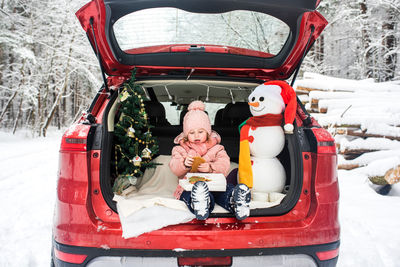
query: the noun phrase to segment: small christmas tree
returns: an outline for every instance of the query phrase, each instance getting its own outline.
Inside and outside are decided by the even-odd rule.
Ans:
[[[135,84],[135,79],[136,69],[132,73],[131,79],[122,86],[122,90],[118,97],[121,104],[120,110],[121,116],[115,126],[114,134],[115,152],[115,170],[117,178],[114,184],[114,192],[120,193],[130,185],[136,185],[139,178],[143,176],[144,172],[147,168],[154,168],[157,164],[151,161],[158,152],[158,145],[156,140],[152,135],[150,130],[153,126],[149,125],[144,101],[146,97],[145,93],[141,86]]]

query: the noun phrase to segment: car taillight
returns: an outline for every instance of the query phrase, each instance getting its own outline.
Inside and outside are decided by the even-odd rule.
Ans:
[[[339,252],[339,248],[335,248],[337,249],[326,251],[316,252],[318,259],[322,261],[332,259],[338,256]]]
[[[65,132],[62,138],[60,150],[63,151],[87,151],[88,147],[87,145],[87,141],[91,127],[90,125],[82,124],[74,124]]]
[[[336,152],[336,148],[335,143],[333,138],[329,133],[328,131],[323,128],[313,128],[312,130],[317,141],[317,152],[320,154],[335,154]]]
[[[226,257],[184,257],[178,258],[178,265],[181,266],[228,266],[232,265],[232,257]]]
[[[85,138],[75,138],[65,137],[65,135],[62,139],[61,146],[60,150],[65,151],[86,151],[87,149],[87,139]]]
[[[62,261],[75,264],[82,264],[85,260],[87,257],[87,255],[79,254],[75,254],[67,253],[60,251],[55,248],[54,249],[54,254],[56,258]]]
[[[322,154],[332,153],[336,153],[336,147],[334,142],[332,141],[327,141],[323,142],[319,142],[317,143],[318,149],[318,153],[324,153]]]

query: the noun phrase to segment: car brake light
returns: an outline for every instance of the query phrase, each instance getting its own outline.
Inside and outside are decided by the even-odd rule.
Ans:
[[[60,251],[55,248],[54,249],[54,253],[56,258],[62,261],[75,264],[82,264],[85,260],[87,257],[87,255],[79,254],[75,254],[67,253]]]
[[[319,142],[317,143],[318,149],[318,153],[336,153],[336,147],[334,142],[333,141],[329,141],[327,142]]]
[[[313,128],[312,130],[316,139],[317,139],[317,152],[321,154],[335,154],[336,152],[336,148],[335,143],[333,138],[329,133],[328,131],[323,128]]]
[[[87,141],[88,137],[90,134],[90,130],[95,128],[85,124],[73,124],[64,134],[62,138],[60,151],[87,151],[88,146],[87,145]]]
[[[229,49],[227,47],[213,46],[197,46],[193,45],[191,46],[185,45],[181,45],[183,46],[174,46],[170,47],[170,52],[201,52],[220,53],[229,53]]]
[[[229,257],[196,257],[198,258],[190,257],[184,257],[178,258],[178,265],[181,266],[222,266],[228,266],[232,265],[232,257],[227,256]]]
[[[67,150],[68,151],[86,151],[87,149],[87,142],[86,138],[68,138],[64,136],[62,139],[61,146],[61,150],[63,151]]]
[[[318,259],[322,261],[332,259],[338,256],[339,252],[339,248],[335,248],[337,249],[326,251],[316,252]]]

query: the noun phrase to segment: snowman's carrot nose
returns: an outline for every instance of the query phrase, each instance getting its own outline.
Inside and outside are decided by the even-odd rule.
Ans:
[[[250,102],[248,103],[250,106],[257,107],[261,104],[258,102]]]

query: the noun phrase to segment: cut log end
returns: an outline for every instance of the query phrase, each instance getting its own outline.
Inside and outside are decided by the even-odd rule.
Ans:
[[[379,185],[388,185],[386,184],[392,185],[399,182],[400,180],[400,165],[397,165],[399,166],[390,169],[384,174],[386,175],[378,176],[370,176],[368,177],[370,181],[374,184]]]
[[[400,165],[398,165],[398,166],[387,171],[384,177],[385,181],[389,184],[394,184],[399,182],[400,180]]]
[[[386,180],[385,181],[384,176],[372,176],[368,177],[370,181],[374,184],[379,185],[384,185],[388,184]]]

